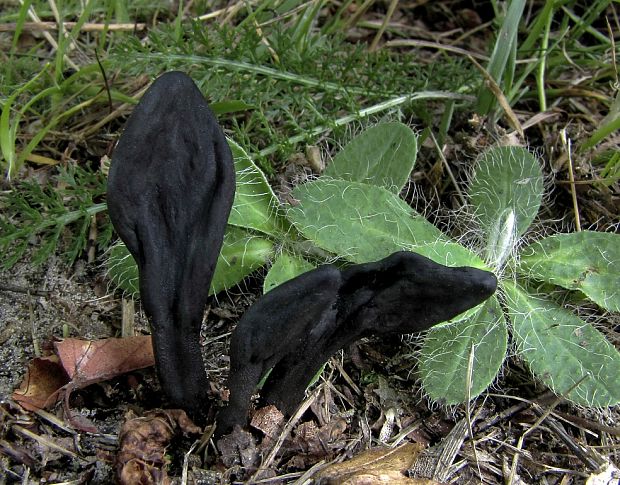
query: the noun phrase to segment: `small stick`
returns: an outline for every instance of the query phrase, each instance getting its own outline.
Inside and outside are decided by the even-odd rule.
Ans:
[[[510,407],[495,415],[481,423],[476,427],[476,432],[479,433],[486,431],[489,428],[501,422],[506,420],[529,407],[531,403],[527,401],[523,401]]]
[[[87,260],[89,264],[93,263],[95,261],[96,251],[97,227],[96,214],[91,217],[91,221],[89,230],[89,234],[87,244],[88,249],[87,254]]]
[[[247,483],[250,484],[255,483],[261,472],[269,468],[275,459],[276,455],[298,421],[317,398],[322,390],[324,385],[324,383],[316,388],[306,400],[301,404],[296,412],[289,420],[285,426],[273,447],[264,461]]]
[[[457,422],[449,433],[440,444],[438,448],[439,454],[433,474],[432,478],[440,482],[446,482],[451,473],[451,467],[468,434],[468,427],[467,420],[463,419]]]
[[[514,479],[516,475],[520,455],[522,452],[525,439],[528,435],[534,431],[547,419],[563,398],[557,397],[543,413],[540,405],[533,403],[533,410],[540,409],[539,417],[534,424],[521,435],[518,441],[517,448],[517,452],[513,457],[508,483],[514,483]],[[580,385],[588,376],[587,374],[573,384],[566,393],[567,394]]]
[[[603,432],[609,434],[620,437],[620,427],[615,427],[606,425],[578,416],[559,411],[557,411],[554,413],[572,425],[581,428],[585,428],[599,432]]]
[[[467,205],[466,199],[460,188],[448,162],[445,157],[442,150],[437,141],[432,131],[429,131],[431,137],[436,149],[439,156],[455,188],[463,206]]]
[[[577,232],[581,232],[581,226],[578,203],[577,199],[574,175],[572,156],[571,144],[571,140],[567,136],[565,127],[560,132],[562,143],[566,151],[568,160],[568,168],[569,180],[571,191],[575,221],[576,228]]]
[[[135,307],[134,300],[131,298],[127,299],[123,298],[122,301],[122,323],[121,334],[123,337],[134,336],[135,312]]]
[[[110,24],[96,23],[84,23],[80,29],[81,32],[101,32],[105,30],[112,31],[141,31],[146,29],[146,23],[114,23]],[[26,22],[23,24],[22,31],[33,32],[45,32],[58,30],[58,26],[55,22],[41,21],[36,22]],[[14,32],[17,27],[17,23],[9,23],[5,24],[0,24],[0,32]],[[66,28],[71,29],[76,26],[76,22],[64,22],[63,24]]]
[[[39,340],[37,339],[36,330],[35,318],[32,297],[31,295],[28,295],[28,303],[29,317],[34,354],[37,358],[41,357],[41,349],[39,344]]]
[[[482,74],[489,88],[492,92],[507,116],[508,121],[521,137],[521,139],[525,139],[523,128],[511,106],[501,89],[497,83],[484,67],[482,67],[473,57],[469,56],[467,57]]]
[[[13,425],[12,429],[26,437],[31,439],[35,441],[41,445],[47,447],[60,453],[73,459],[79,459],[79,456],[75,453],[63,447],[58,445],[42,436],[36,434],[29,430],[22,427],[18,425]]]
[[[540,416],[546,418],[546,424],[575,455],[589,468],[593,471],[598,471],[605,462],[592,450],[575,442],[571,436],[567,433],[562,425],[556,419],[544,412],[540,406],[534,403],[533,410]]]
[[[33,296],[44,297],[49,297],[51,292],[52,291],[46,290],[42,290],[26,288],[14,285],[4,284],[0,284],[0,291],[20,293]]]
[[[482,481],[482,474],[476,446],[475,436],[473,430],[471,404],[472,400],[471,389],[473,381],[473,371],[475,351],[475,347],[473,341],[470,347],[467,372],[467,386],[466,419],[473,452],[473,456],[475,461],[480,481]]]
[[[54,50],[58,50],[59,47],[56,41],[47,31],[43,31],[43,35],[44,37]],[[40,23],[41,21],[36,12],[31,5],[28,10],[28,14],[31,19],[37,23]],[[68,65],[75,70],[79,72],[79,68],[65,53],[63,56]],[[20,0],[20,4],[23,5],[23,0]]]

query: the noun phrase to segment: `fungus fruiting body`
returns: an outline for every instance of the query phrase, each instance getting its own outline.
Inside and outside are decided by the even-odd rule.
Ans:
[[[294,278],[264,295],[244,314],[232,335],[230,356],[231,362],[229,405],[218,416],[218,433],[226,433],[236,424],[243,425],[247,417],[251,398],[260,379],[271,369],[260,395],[265,404],[272,404],[288,415],[302,399],[307,385],[322,365],[337,351],[363,337],[374,335],[417,333],[449,319],[481,303],[494,293],[498,281],[492,273],[469,267],[447,268],[413,252],[398,252],[378,262],[354,265],[342,270],[330,265],[323,266]]]
[[[235,174],[231,153],[224,135],[200,91],[188,76],[180,72],[168,72],[159,77],[150,87],[132,113],[115,150],[109,175],[107,200],[110,218],[117,232],[137,262],[140,276],[140,294],[143,307],[150,321],[157,368],[162,387],[174,405],[197,411],[202,403],[208,385],[199,343],[200,327],[212,277],[220,250],[235,191]]]

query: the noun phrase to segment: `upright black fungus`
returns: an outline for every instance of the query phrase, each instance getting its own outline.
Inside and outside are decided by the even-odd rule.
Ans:
[[[150,320],[157,368],[163,389],[173,404],[197,412],[207,389],[207,380],[199,344],[199,335],[205,305],[234,195],[235,177],[232,156],[224,135],[200,91],[188,76],[180,72],[168,72],[159,77],[146,92],[130,117],[114,153],[108,181],[108,209],[114,227],[137,262],[140,276],[140,293],[143,307]]]
[[[231,361],[229,405],[218,416],[218,433],[225,433],[235,425],[245,423],[251,397],[258,383],[268,370],[272,369],[261,393],[262,400],[279,408],[284,413],[290,414],[303,397],[307,385],[320,368],[335,352],[361,338],[372,335],[415,333],[447,320],[483,302],[495,292],[497,281],[492,273],[469,267],[449,268],[412,252],[398,252],[380,261],[352,266],[341,271],[331,264],[303,274],[266,293],[243,316],[232,335],[230,357]]]

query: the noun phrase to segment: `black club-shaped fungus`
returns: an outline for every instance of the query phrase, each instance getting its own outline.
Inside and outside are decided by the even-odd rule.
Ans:
[[[202,94],[190,78],[181,72],[168,72],[159,77],[149,88],[131,115],[114,153],[109,175],[107,200],[110,217],[117,232],[137,262],[140,276],[140,294],[143,307],[150,321],[157,368],[162,387],[173,404],[199,413],[208,385],[199,343],[199,335],[205,305],[234,195],[235,177],[232,155],[224,135]]]
[[[495,292],[497,281],[493,273],[469,267],[450,268],[412,252],[397,252],[381,261],[351,266],[343,270],[327,265],[294,278],[265,294],[243,316],[232,335],[230,356],[231,362],[229,405],[218,416],[218,434],[227,433],[236,424],[243,425],[246,421],[252,395],[261,378],[272,369],[261,392],[262,402],[274,405],[289,415],[302,399],[307,385],[323,364],[337,351],[364,337],[375,335],[417,333],[449,319],[483,302]]]

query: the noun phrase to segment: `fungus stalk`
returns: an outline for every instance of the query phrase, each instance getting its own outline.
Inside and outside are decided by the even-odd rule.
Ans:
[[[132,113],[114,152],[108,182],[108,209],[113,225],[137,263],[140,276],[140,293],[143,307],[150,321],[157,369],[162,387],[173,404],[199,414],[208,385],[199,343],[200,327],[212,277],[223,240],[224,233],[235,190],[235,176],[232,156],[224,135],[200,91],[188,76],[179,72],[168,72],[159,77],[150,87]]]

